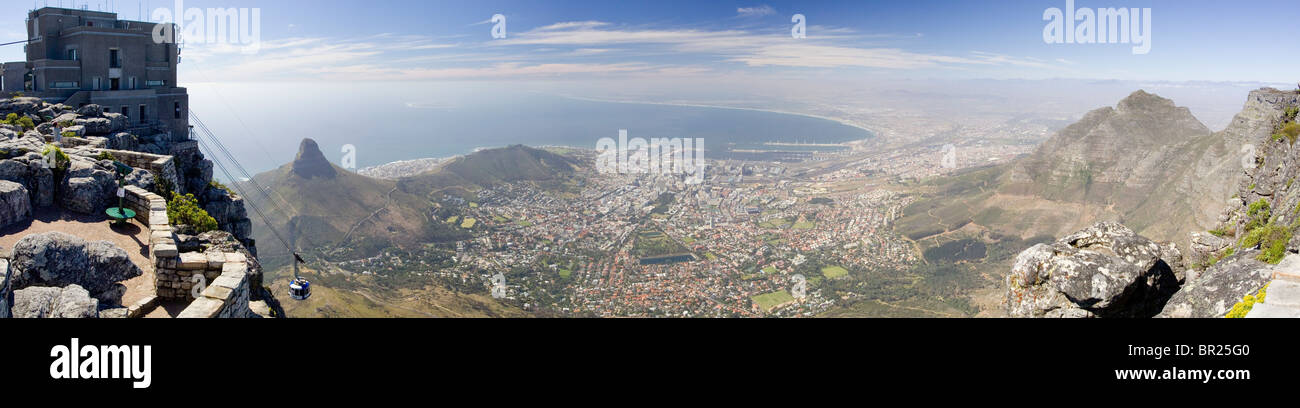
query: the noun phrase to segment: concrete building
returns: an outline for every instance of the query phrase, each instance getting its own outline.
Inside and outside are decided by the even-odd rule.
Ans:
[[[185,88],[177,87],[177,68],[181,49],[174,39],[174,30],[164,30],[163,34],[173,37],[161,42],[155,41],[153,32],[157,23],[119,20],[116,13],[47,7],[29,12],[27,21],[28,41],[25,47],[26,61],[3,64],[0,86],[5,96],[18,93],[76,107],[92,104],[101,105],[106,111],[125,114],[134,128],[151,128],[170,133],[173,141],[188,140],[188,96]]]

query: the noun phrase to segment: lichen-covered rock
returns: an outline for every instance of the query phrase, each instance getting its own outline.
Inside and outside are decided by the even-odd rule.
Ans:
[[[97,214],[107,208],[109,203],[114,199],[117,186],[116,179],[116,174],[112,166],[102,162],[85,159],[73,159],[61,186],[61,203],[65,209],[88,214]]]
[[[88,104],[81,107],[76,110],[76,114],[80,116],[87,117],[99,117],[103,115],[103,109],[101,105],[95,104]]]
[[[1249,250],[1238,253],[1219,262],[1183,285],[1181,289],[1171,297],[1158,317],[1191,318],[1213,318],[1222,317],[1247,294],[1254,294],[1272,279],[1274,271],[1279,268],[1291,268],[1300,269],[1300,258],[1292,254],[1276,267],[1256,260],[1259,251]]]
[[[1175,271],[1161,256],[1171,254],[1169,250],[1117,223],[1101,222],[1050,244],[1038,244],[1021,253],[1006,280],[1008,289],[1004,301],[1010,316],[1017,317],[1150,317],[1159,312],[1166,301],[1178,288]]]
[[[26,236],[20,240],[13,249],[12,267],[14,271],[13,286],[17,289],[33,286],[63,286],[75,284],[85,288],[96,298],[106,304],[118,304],[124,287],[118,283],[139,276],[143,273],[139,267],[132,263],[126,251],[106,241],[89,242],[78,237],[60,232],[48,232]]]
[[[98,301],[90,296],[88,291],[77,285],[73,284],[66,287],[32,287],[14,291],[14,304],[11,309],[13,318],[98,318]]]
[[[4,117],[10,113],[17,113],[23,115],[35,115],[43,109],[45,104],[40,98],[28,97],[16,98],[0,99],[0,117]]]
[[[4,258],[0,258],[0,319],[11,318],[12,293],[10,284],[11,278],[11,271],[8,259]]]
[[[87,135],[98,136],[107,135],[114,131],[112,121],[105,118],[91,118],[87,119],[78,119],[75,123],[80,126],[84,126],[84,134]]]
[[[32,214],[32,207],[28,191],[22,184],[4,180],[0,180],[0,228],[29,219]]]

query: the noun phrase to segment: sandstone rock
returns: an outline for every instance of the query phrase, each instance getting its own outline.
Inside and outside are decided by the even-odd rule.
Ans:
[[[129,124],[126,116],[118,113],[106,113],[102,116],[106,119],[109,120],[111,132],[119,132],[126,129]]]
[[[76,124],[84,127],[84,134],[87,135],[97,136],[108,135],[114,131],[112,121],[106,118],[91,118],[89,119],[77,119]]]
[[[75,125],[71,126],[63,127],[60,134],[70,137],[82,137],[86,136],[87,132],[86,126],[82,125]]]
[[[11,286],[11,270],[9,266],[9,262],[7,258],[0,258],[0,319],[11,318],[11,305],[13,304]]]
[[[16,98],[0,99],[0,118],[6,116],[10,113],[17,113],[21,115],[26,114],[35,115],[45,108],[45,103],[41,99],[32,97],[24,97],[20,98]]]
[[[71,164],[63,181],[61,203],[65,209],[88,214],[96,214],[107,208],[110,202],[115,202],[115,194],[117,186],[115,173],[111,167],[101,162],[97,162],[84,159],[74,159]]]
[[[99,117],[103,116],[103,109],[100,105],[96,104],[88,104],[81,107],[76,110],[76,114],[85,117]]]
[[[73,284],[66,287],[33,287],[14,291],[13,318],[98,318],[98,301],[90,297],[88,291],[77,285]]]
[[[1222,317],[1238,302],[1246,295],[1255,293],[1271,280],[1275,267],[1255,259],[1259,251],[1249,250],[1238,253],[1219,262],[1194,279],[1189,281],[1169,299],[1164,308],[1156,317],[1195,318],[1215,318]],[[1300,264],[1300,258],[1290,254],[1278,267],[1288,267]]]
[[[23,288],[34,286],[61,286],[75,284],[85,288],[96,298],[106,304],[117,304],[124,288],[119,282],[139,276],[143,273],[139,267],[132,263],[126,251],[106,241],[88,242],[78,237],[59,232],[50,232],[26,236],[14,246],[12,265],[15,271],[14,288]]]
[[[29,219],[32,214],[32,207],[28,191],[23,185],[10,181],[0,180],[0,228]]]
[[[1178,284],[1174,269],[1160,257],[1169,251],[1118,223],[1102,222],[1068,236],[1050,245],[1040,244],[1030,248],[1019,255],[1010,274],[1006,277],[1007,291],[1005,301],[1009,314],[1015,317],[1150,317],[1159,312],[1168,298],[1177,290]]]

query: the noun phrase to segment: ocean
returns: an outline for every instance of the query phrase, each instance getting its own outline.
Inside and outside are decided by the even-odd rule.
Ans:
[[[361,168],[403,160],[464,155],[477,149],[513,145],[595,147],[598,138],[617,138],[619,129],[628,129],[629,137],[658,138],[703,138],[709,159],[728,149],[756,149],[769,142],[784,143],[834,144],[874,137],[871,132],[830,120],[806,116],[751,110],[656,104],[607,102],[573,98],[552,94],[512,90],[503,86],[373,83],[327,84],[291,83],[244,83],[236,84],[197,84],[189,86],[191,110],[217,135],[244,167],[254,174],[270,170],[292,161],[302,138],[314,138],[328,159],[341,164],[345,144],[356,147],[356,167]]]

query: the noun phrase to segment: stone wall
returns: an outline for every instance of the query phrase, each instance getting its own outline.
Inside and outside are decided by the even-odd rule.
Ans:
[[[201,293],[199,298],[195,300],[176,317],[180,318],[248,318],[252,316],[252,312],[249,306],[250,296],[250,289],[247,263],[243,260],[236,262],[226,262],[222,264],[220,275],[207,286]],[[224,255],[239,255],[230,253]]]
[[[243,264],[243,273],[247,275],[247,259],[243,254],[235,252],[227,253],[212,251],[207,253],[193,252],[180,253],[178,257],[160,260],[155,270],[157,296],[166,299],[173,299],[196,300],[202,296],[195,297],[192,289],[195,285],[200,283],[204,286],[209,286],[214,282],[225,272],[224,265],[228,263],[237,264]],[[195,276],[202,276],[201,280]]]
[[[159,178],[171,183],[174,188],[180,185],[180,181],[173,156],[160,155],[124,150],[100,149],[100,151],[107,152],[113,155],[116,160],[134,168],[138,168],[147,170]]]

